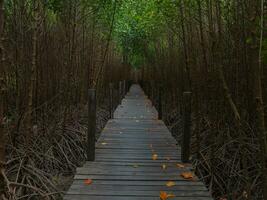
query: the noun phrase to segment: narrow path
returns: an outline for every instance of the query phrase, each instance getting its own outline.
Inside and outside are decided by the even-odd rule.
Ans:
[[[182,173],[190,171],[190,166],[183,168],[177,167],[177,163],[180,163],[180,147],[176,145],[176,141],[161,120],[157,120],[157,112],[145,95],[139,85],[133,85],[121,104],[116,110],[114,114],[114,119],[109,120],[98,141],[96,147],[96,160],[93,162],[87,162],[82,168],[78,168],[73,184],[65,196],[65,200],[159,200],[160,191],[175,195],[174,200],[211,200],[212,198],[202,182],[195,180],[187,180],[181,176]],[[174,182],[175,186],[169,187],[165,185],[170,181]],[[86,180],[92,180],[92,184],[86,184]]]

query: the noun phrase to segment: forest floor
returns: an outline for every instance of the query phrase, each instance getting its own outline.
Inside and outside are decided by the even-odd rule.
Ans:
[[[27,147],[23,144],[23,137],[17,134],[16,143],[16,147],[11,141],[7,149],[8,159],[5,171],[3,172],[8,190],[6,195],[8,199],[16,199],[22,197],[28,198],[49,196],[53,199],[62,199],[63,192],[67,190],[71,184],[77,167],[81,166],[85,160],[85,154],[84,147],[87,130],[87,107],[82,107],[82,108],[70,110],[57,113],[46,122],[40,120],[35,127],[34,133],[31,139],[31,144]],[[106,104],[97,107],[97,133],[96,137],[98,138],[109,117],[109,113]],[[9,132],[15,131],[11,127]]]
[[[105,125],[109,118],[109,114],[108,107],[105,105],[100,106],[102,107],[98,107],[97,112],[97,129],[96,138],[97,140],[100,136],[100,134]],[[56,186],[58,190],[64,192],[68,190],[72,183],[76,170],[72,170],[69,174],[63,174],[58,177],[58,181]],[[79,120],[81,121],[81,124],[86,124],[87,120],[87,113],[85,112],[81,112],[83,113]],[[83,162],[79,164],[82,166],[84,162]],[[87,111],[87,108],[84,108],[85,111]],[[60,197],[59,200],[63,198],[61,197]]]

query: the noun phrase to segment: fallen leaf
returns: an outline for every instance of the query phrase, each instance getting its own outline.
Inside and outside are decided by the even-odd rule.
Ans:
[[[167,198],[174,198],[176,196],[173,194],[168,194]]]
[[[138,164],[134,164],[133,166],[134,168],[138,168],[140,166]]]
[[[163,200],[167,200],[169,198],[175,197],[175,195],[171,194],[167,194],[166,192],[162,191],[160,191],[160,199]]]
[[[177,163],[176,166],[179,168],[183,168],[186,167],[182,164]]]
[[[176,185],[176,183],[172,181],[170,181],[166,183],[167,188],[168,187],[172,187]]]
[[[157,160],[158,156],[157,154],[153,154],[152,156],[152,160]]]
[[[183,177],[185,179],[192,179],[190,180],[194,179],[194,174],[191,172],[183,172],[182,174],[181,172],[181,177]]]
[[[105,142],[100,143],[103,145],[107,145],[107,143]]]
[[[243,191],[243,194],[242,194],[245,199],[248,199],[248,193],[245,191]]]
[[[170,157],[166,157],[166,160],[170,161]]]
[[[89,185],[91,185],[93,181],[91,180],[93,179],[86,179],[85,181],[84,179],[84,184]]]
[[[137,123],[141,121],[137,120],[136,120]]]
[[[162,164],[162,168],[164,171],[167,167],[167,165],[166,164]]]
[[[160,191],[160,199],[162,200],[166,200],[168,198],[168,194],[166,192]]]

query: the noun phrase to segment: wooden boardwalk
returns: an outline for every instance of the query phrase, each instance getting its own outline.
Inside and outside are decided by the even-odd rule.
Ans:
[[[178,200],[212,200],[211,196],[202,182],[195,180],[187,180],[182,177],[181,173],[190,171],[190,166],[183,168],[177,167],[177,163],[181,163],[180,158],[180,148],[162,121],[157,119],[157,112],[145,95],[139,85],[133,85],[121,104],[116,110],[114,114],[114,119],[109,120],[100,137],[96,145],[96,160],[93,162],[87,162],[82,168],[78,168],[72,185],[63,199],[67,200],[155,200],[159,199],[160,191],[176,195],[171,199]],[[170,188],[165,185],[170,181],[176,184]],[[92,180],[92,184],[85,184],[86,180]]]

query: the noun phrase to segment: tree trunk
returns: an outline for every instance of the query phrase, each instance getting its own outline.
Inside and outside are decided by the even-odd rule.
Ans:
[[[221,6],[219,1],[217,1],[216,6],[216,10],[218,30],[219,37],[217,41],[217,47],[218,51],[216,54],[216,58],[215,58],[219,67],[218,66],[219,78],[222,84],[225,99],[227,100],[234,114],[235,119],[238,124],[240,124],[240,122],[241,118],[237,107],[232,98],[232,96],[227,84],[226,80],[224,75],[222,57],[221,55],[223,51],[222,45],[223,47],[222,40],[222,31],[221,18],[222,20],[221,13]]]
[[[191,91],[192,89],[191,84],[190,69],[189,62],[188,49],[188,45],[186,39],[185,21],[185,17],[184,10],[185,8],[184,1],[181,1],[180,4],[180,9],[181,21],[182,39],[183,46],[184,56],[185,69],[187,77],[186,89],[184,90]]]
[[[4,23],[4,0],[0,0],[0,170],[1,172],[4,168],[5,160],[5,151],[6,139],[4,127],[4,81],[4,74],[3,70],[4,66],[4,48],[3,43]],[[4,192],[4,179],[0,173],[0,199],[1,199]]]
[[[262,173],[262,180],[263,200],[267,200],[267,154],[266,156],[267,150],[267,145],[266,140],[267,134],[265,125],[265,121],[264,106],[263,99],[262,78],[262,50],[263,36],[264,14],[264,2],[265,1],[261,0],[261,13],[260,20],[261,18],[260,29],[260,40],[259,55],[257,60],[257,47],[255,50],[256,45],[254,42],[254,44],[251,48],[252,51],[255,56],[255,62],[253,66],[254,66],[255,70],[255,91],[256,119],[256,123],[258,131],[258,135],[260,143],[261,149],[261,159],[262,167],[261,165]],[[256,32],[252,32],[251,34],[256,40],[256,36],[253,34]],[[251,22],[256,25],[257,25],[255,20]],[[255,7],[257,6],[256,4]]]
[[[34,11],[33,27],[32,46],[32,60],[30,72],[30,80],[28,92],[28,101],[27,105],[26,122],[26,131],[25,140],[27,147],[29,146],[32,129],[33,109],[33,102],[34,88],[36,80],[37,57],[37,42],[38,22],[38,18],[39,0],[35,0],[34,3]]]

